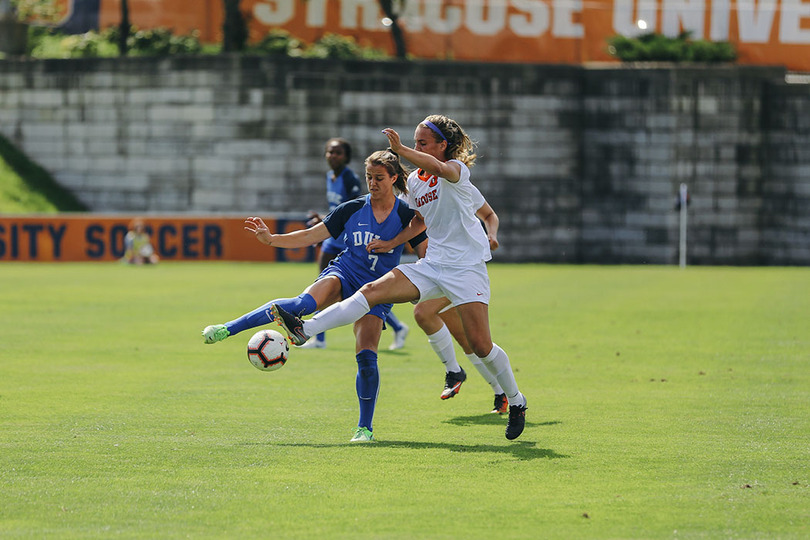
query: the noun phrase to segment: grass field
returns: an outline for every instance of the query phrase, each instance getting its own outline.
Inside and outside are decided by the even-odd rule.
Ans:
[[[809,538],[810,527],[810,271],[802,268],[699,268],[490,265],[493,294],[491,313],[494,339],[506,349],[529,405],[526,432],[514,443],[504,439],[505,418],[491,415],[492,391],[461,356],[470,377],[455,400],[440,401],[444,370],[415,326],[404,350],[380,354],[382,386],[375,422],[376,445],[348,444],[357,416],[353,338],[348,327],[329,332],[327,350],[294,350],[283,370],[265,374],[251,367],[243,353],[250,331],[213,346],[203,346],[199,331],[207,324],[226,321],[274,297],[296,295],[315,275],[315,265],[199,263],[136,268],[112,264],[4,264],[0,264],[0,529],[1,538],[560,538]],[[394,308],[402,320],[412,323],[409,305]]]

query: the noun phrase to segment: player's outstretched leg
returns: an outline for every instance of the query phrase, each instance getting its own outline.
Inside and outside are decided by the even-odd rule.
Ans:
[[[461,384],[466,380],[467,376],[465,371],[461,367],[459,372],[446,372],[445,387],[440,397],[444,400],[452,398],[459,392]]]
[[[273,303],[281,306],[287,311],[299,317],[312,313],[317,309],[317,304],[314,298],[308,293],[302,293],[294,298],[279,298],[265,304],[227,323],[207,326],[202,333],[205,343],[210,344],[218,342],[244,331],[273,322],[273,318],[269,308]]]
[[[289,313],[277,304],[272,304],[270,308],[274,319],[285,331],[295,346],[300,346],[307,342],[310,336],[303,332],[303,321],[299,318]]]
[[[215,325],[208,325],[202,332],[205,344],[213,344],[223,340],[229,337],[230,333],[224,324],[219,324]]]

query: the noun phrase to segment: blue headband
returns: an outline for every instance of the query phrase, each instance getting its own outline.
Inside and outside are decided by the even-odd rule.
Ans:
[[[445,136],[439,128],[431,122],[426,120],[422,123],[440,136],[445,142],[449,142]]]

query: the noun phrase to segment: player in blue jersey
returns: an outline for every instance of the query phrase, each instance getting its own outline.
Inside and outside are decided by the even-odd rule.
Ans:
[[[354,171],[348,166],[352,157],[352,146],[346,139],[336,137],[328,140],[325,145],[325,158],[330,168],[326,173],[326,192],[329,211],[333,210],[339,205],[345,202],[358,197],[361,193],[361,183]],[[321,245],[318,260],[319,272],[323,272],[329,264],[346,246],[342,237],[336,238],[328,237]],[[390,311],[385,320],[394,332],[394,340],[390,348],[395,349],[401,348],[409,331],[408,327],[397,319]],[[326,348],[325,333],[319,333],[301,347],[308,348]],[[312,226],[322,221],[324,217],[315,212],[311,211],[307,225]]]
[[[384,253],[368,253],[366,245],[374,239],[390,240],[408,226],[415,213],[405,202],[396,197],[395,192],[406,193],[406,172],[396,154],[389,150],[374,152],[366,160],[366,180],[369,191],[368,195],[340,204],[319,223],[306,229],[285,234],[272,234],[261,218],[247,217],[245,228],[254,233],[259,241],[270,246],[282,248],[299,248],[331,238],[342,239],[347,246],[303,293],[293,298],[276,299],[228,323],[208,326],[202,332],[205,344],[214,344],[244,330],[271,323],[274,319],[269,306],[280,305],[287,311],[301,316],[309,314],[349,297],[365,284],[375,280],[398,265],[404,244]],[[356,386],[360,407],[360,417],[352,442],[373,441],[373,416],[379,388],[379,374],[377,366],[377,353],[385,316],[390,310],[392,304],[378,304],[355,322],[357,373]],[[426,238],[423,233],[409,242],[419,249]]]

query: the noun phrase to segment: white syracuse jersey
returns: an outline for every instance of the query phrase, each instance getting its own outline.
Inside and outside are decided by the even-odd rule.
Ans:
[[[475,215],[483,203],[480,193],[470,181],[470,170],[465,164],[457,160],[451,160],[461,166],[459,182],[453,183],[443,178],[430,175],[420,169],[412,172],[408,177],[409,205],[421,214],[425,220],[428,244],[425,260],[434,264],[454,266],[465,266],[491,260],[489,243],[483,228]]]

